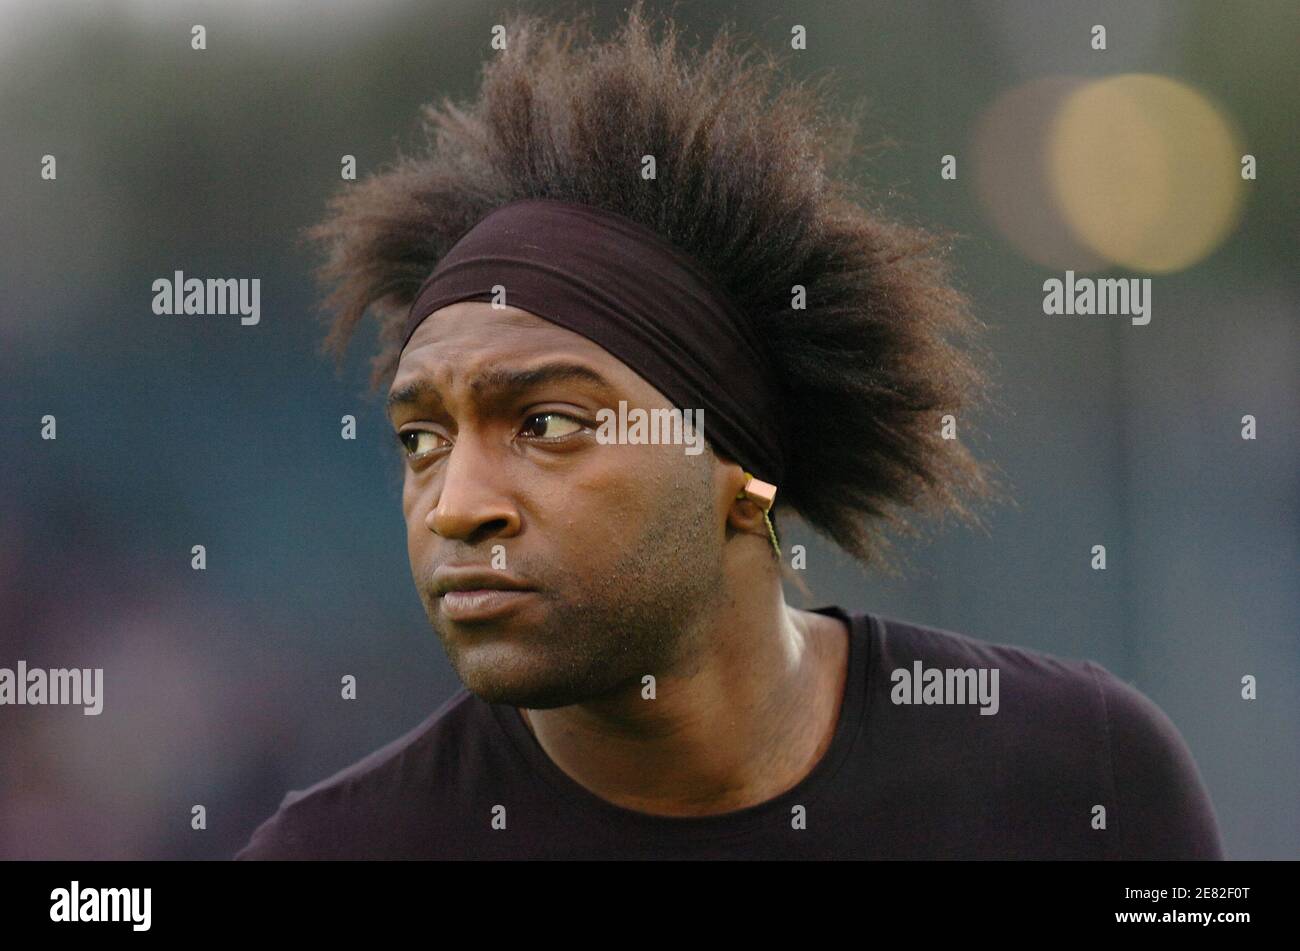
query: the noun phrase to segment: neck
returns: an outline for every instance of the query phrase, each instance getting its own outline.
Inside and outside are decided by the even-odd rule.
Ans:
[[[596,795],[626,808],[659,815],[696,816],[729,812],[766,801],[791,788],[808,775],[829,746],[837,724],[847,665],[847,628],[838,620],[790,608],[784,601],[778,568],[762,550],[724,569],[726,591],[715,602],[717,609],[702,621],[701,649],[688,659],[689,668],[656,672],[655,699],[644,699],[639,681],[599,701],[552,709],[519,711],[543,748],[560,769]]]

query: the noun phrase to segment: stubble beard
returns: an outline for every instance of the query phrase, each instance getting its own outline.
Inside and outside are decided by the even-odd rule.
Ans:
[[[517,565],[522,574],[537,581],[541,589],[536,596],[547,600],[543,624],[515,634],[491,634],[476,643],[474,630],[451,631],[439,625],[435,604],[425,608],[457,674],[468,689],[486,702],[535,709],[548,709],[596,700],[625,690],[641,690],[646,674],[660,679],[668,672],[681,674],[695,667],[706,642],[713,606],[723,593],[721,552],[708,527],[713,510],[706,493],[696,492],[697,506],[684,505],[676,494],[612,567],[598,567],[554,585],[546,584],[544,572],[528,572],[528,565]]]

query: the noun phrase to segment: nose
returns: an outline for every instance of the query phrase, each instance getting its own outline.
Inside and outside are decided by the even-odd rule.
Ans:
[[[463,432],[446,457],[435,502],[424,517],[426,527],[438,536],[472,544],[494,536],[512,536],[520,530],[520,514],[506,489],[506,469],[496,457],[469,434]]]

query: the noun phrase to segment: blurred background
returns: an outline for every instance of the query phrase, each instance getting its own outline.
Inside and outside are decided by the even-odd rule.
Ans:
[[[425,618],[406,561],[398,468],[379,406],[364,386],[374,331],[362,333],[341,376],[316,352],[322,331],[300,228],[320,218],[348,153],[362,177],[417,144],[417,109],[437,96],[471,97],[495,25],[514,7],[472,0],[0,2],[0,667],[104,667],[105,709],[97,718],[72,707],[0,706],[0,859],[229,858],[288,790],[312,784],[412,728],[460,686]],[[1213,797],[1230,858],[1300,857],[1300,472],[1296,245],[1300,10],[1294,2],[775,2],[679,4],[675,19],[701,43],[727,18],[805,79],[832,70],[845,107],[868,101],[861,142],[891,144],[854,166],[899,218],[957,231],[956,278],[990,328],[1000,409],[981,418],[973,450],[996,465],[1017,500],[988,514],[986,530],[943,526],[902,546],[911,566],[903,579],[866,574],[830,545],[787,523],[785,541],[809,544],[808,568],[787,595],[797,606],[841,605],[1102,664],[1158,702],[1187,739]],[[151,283],[180,269],[190,276],[261,278],[261,321],[153,315]],[[1085,276],[1152,278],[1152,318],[1044,316],[1043,282],[1069,269]],[[602,34],[619,20],[622,3],[594,4]],[[358,700],[340,701],[342,675],[358,677]],[[191,25],[207,27],[207,51],[190,50]],[[358,439],[340,440],[342,415],[358,417]],[[1245,674],[1258,677],[1258,700],[1240,699]],[[192,545],[206,545],[207,570],[191,570]],[[807,28],[807,50],[789,49],[793,25]],[[41,179],[42,156],[57,157],[57,181]],[[1090,568],[1094,544],[1107,546],[1107,570]],[[44,415],[57,417],[57,440],[39,438]],[[1255,416],[1259,438],[1242,440],[1242,416]],[[190,829],[194,804],[206,808],[207,830]],[[1241,179],[1244,154],[1256,156],[1256,179]],[[942,156],[956,157],[956,179],[940,177]],[[579,5],[519,4],[563,15]],[[1093,49],[1095,24],[1106,26],[1106,50]]]

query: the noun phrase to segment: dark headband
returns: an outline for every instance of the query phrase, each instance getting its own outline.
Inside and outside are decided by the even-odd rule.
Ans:
[[[527,311],[591,340],[631,368],[681,409],[706,409],[704,436],[719,452],[763,480],[780,486],[786,469],[783,405],[773,368],[738,307],[700,264],[653,230],[623,216],[594,206],[543,197],[510,202],[489,212],[446,253],[418,292],[405,326],[403,348],[424,318],[453,302],[492,299],[494,285],[505,287],[505,304]]]

